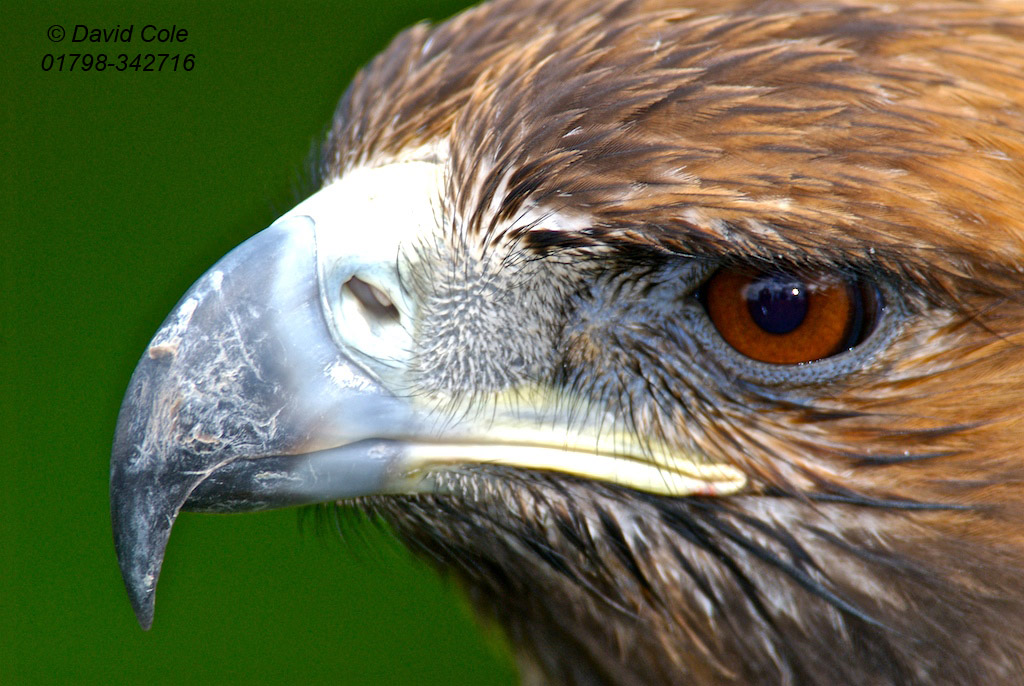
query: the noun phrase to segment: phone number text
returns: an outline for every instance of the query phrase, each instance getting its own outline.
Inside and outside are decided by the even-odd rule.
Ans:
[[[41,61],[41,67],[43,72],[58,71],[104,71],[108,70],[119,71],[151,72],[172,71],[192,71],[195,66],[195,54],[148,53],[124,54],[111,54],[69,53],[67,54],[44,54]]]

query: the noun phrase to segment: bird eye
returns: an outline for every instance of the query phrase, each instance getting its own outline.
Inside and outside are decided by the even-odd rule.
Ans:
[[[828,272],[793,274],[779,271],[761,272],[722,268],[714,273],[702,289],[702,300],[709,317],[722,338],[737,351],[752,359],[770,364],[791,365],[823,359],[855,347],[871,333],[877,320],[880,299],[875,290],[839,274]]]

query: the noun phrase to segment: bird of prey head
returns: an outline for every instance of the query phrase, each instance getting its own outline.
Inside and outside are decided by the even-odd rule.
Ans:
[[[495,0],[437,26],[419,25],[403,33],[358,75],[342,99],[324,148],[321,189],[219,262],[188,291],[144,352],[120,411],[112,462],[111,497],[117,552],[135,611],[148,627],[164,546],[179,510],[237,511],[342,500],[385,518],[409,546],[458,580],[479,612],[504,626],[528,684],[1022,684],[1024,679],[1024,13],[1020,0],[620,0]]]

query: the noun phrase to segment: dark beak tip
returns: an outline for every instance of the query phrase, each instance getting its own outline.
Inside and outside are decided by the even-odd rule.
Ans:
[[[115,549],[122,576],[131,605],[142,628],[149,629],[153,620],[156,588],[172,525],[180,508],[177,503],[169,501],[151,488],[133,488],[129,485],[134,480],[129,478],[127,485],[120,479],[114,478],[111,490],[111,515],[113,527]]]
[[[129,469],[123,440],[115,440],[114,459],[112,463],[110,491],[111,515],[114,545],[123,580],[133,609],[141,627],[149,630],[153,621],[156,588],[172,526],[185,496],[163,486],[158,473]]]
[[[191,479],[175,476],[178,456],[142,453],[150,427],[149,419],[154,405],[154,393],[160,386],[162,371],[156,363],[144,357],[133,375],[118,417],[110,463],[110,509],[114,545],[123,580],[133,609],[141,627],[145,630],[151,627],[154,613],[155,591],[171,529],[191,486]]]
[[[162,531],[136,516],[134,521],[126,521],[127,517],[115,507],[112,512],[114,523],[114,542],[123,581],[126,588],[131,606],[142,628],[148,630],[153,623],[156,585],[162,563],[164,550],[169,536],[169,529]]]
[[[137,619],[142,630],[147,631],[152,627],[154,611],[154,597],[151,593],[147,598],[138,600],[139,604],[132,603]]]
[[[154,615],[155,594],[152,590],[139,596],[131,595],[130,600],[133,609],[141,629],[148,631],[152,626]]]

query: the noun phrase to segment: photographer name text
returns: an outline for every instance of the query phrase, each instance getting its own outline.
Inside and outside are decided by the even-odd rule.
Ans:
[[[187,29],[175,25],[167,26],[159,26],[152,24],[147,24],[138,29],[135,24],[125,26],[117,25],[113,27],[93,27],[83,24],[76,24],[69,33],[64,27],[58,26],[51,27],[49,34],[50,39],[54,42],[61,42],[66,36],[73,43],[112,44],[116,43],[123,44],[131,43],[136,38],[145,43],[184,43],[188,40],[189,34]]]

